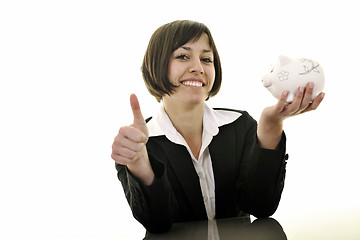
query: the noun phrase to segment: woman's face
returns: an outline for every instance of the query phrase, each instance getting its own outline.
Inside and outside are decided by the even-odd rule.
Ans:
[[[203,103],[208,96],[214,83],[215,75],[215,71],[213,53],[209,45],[208,35],[204,34],[195,42],[189,42],[174,51],[169,62],[168,78],[171,83],[178,86],[170,96],[164,96],[164,98],[170,98],[173,100],[194,104]]]

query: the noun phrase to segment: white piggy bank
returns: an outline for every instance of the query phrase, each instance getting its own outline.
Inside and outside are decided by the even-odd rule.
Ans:
[[[288,90],[289,92],[286,102],[291,103],[297,91],[300,86],[305,87],[308,82],[314,82],[314,88],[312,96],[312,99],[315,99],[318,94],[324,89],[324,83],[325,83],[323,70],[321,66],[315,61],[308,59],[303,58],[301,59],[291,59],[285,56],[279,56],[279,62],[272,68],[271,72],[263,77],[262,81],[264,86],[271,92],[273,96],[279,99],[284,90]]]

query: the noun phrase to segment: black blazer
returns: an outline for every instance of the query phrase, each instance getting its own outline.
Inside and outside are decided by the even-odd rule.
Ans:
[[[276,151],[261,148],[258,144],[256,132],[258,123],[245,111],[237,111],[243,114],[236,121],[220,127],[219,132],[213,139],[209,146],[214,174],[215,186],[215,198],[216,218],[234,217],[249,214],[259,218],[270,216],[276,211],[284,185],[286,160],[285,149],[286,138],[284,133]],[[156,232],[167,231],[171,226],[173,222],[205,220],[207,216],[200,187],[199,178],[194,168],[190,154],[184,146],[173,143],[164,136],[150,137],[146,146],[151,164],[155,174],[155,180],[151,186],[146,186],[138,179],[131,174],[124,165],[116,164],[116,168],[118,172],[118,177],[122,184],[125,194],[134,216],[149,232]],[[220,109],[232,111],[228,109]]]

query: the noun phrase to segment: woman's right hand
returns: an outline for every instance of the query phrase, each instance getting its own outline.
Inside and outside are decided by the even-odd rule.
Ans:
[[[130,102],[134,118],[133,124],[129,126],[125,126],[120,128],[118,134],[115,138],[112,147],[112,152],[111,156],[114,161],[119,164],[126,165],[130,172],[135,176],[142,180],[144,184],[149,185],[153,182],[154,178],[154,173],[151,167],[148,156],[146,148],[146,144],[148,140],[149,136],[148,130],[144,118],[143,118],[138,100],[135,94],[130,95]]]

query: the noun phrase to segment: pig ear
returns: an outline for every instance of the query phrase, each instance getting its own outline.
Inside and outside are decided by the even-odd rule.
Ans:
[[[279,62],[281,66],[282,66],[286,65],[292,61],[290,58],[286,57],[287,56],[280,55],[279,58]]]

